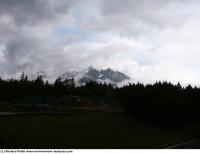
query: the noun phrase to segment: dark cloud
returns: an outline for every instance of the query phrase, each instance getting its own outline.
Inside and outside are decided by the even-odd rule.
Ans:
[[[17,25],[31,24],[39,24],[44,22],[48,22],[50,20],[55,18],[60,15],[64,13],[67,13],[70,8],[77,2],[77,0],[73,0],[59,1],[60,2],[53,0],[19,0],[21,1],[15,0],[0,0],[0,16],[4,15],[7,16],[11,17]]]
[[[59,19],[61,15],[67,16],[68,10],[78,2],[75,0],[62,1],[48,0],[22,0],[18,1],[8,0],[0,0],[0,47],[2,47],[0,52],[2,56],[0,60],[2,61],[0,68],[1,72],[4,76],[14,76],[24,71],[28,73],[41,70],[53,70],[57,61],[53,58],[56,58],[62,61],[62,57],[64,57],[60,48],[55,42],[49,33],[56,24],[54,25],[55,20]],[[52,24],[49,27],[48,23]],[[44,33],[47,36],[43,36]],[[47,32],[44,30],[48,30]]]

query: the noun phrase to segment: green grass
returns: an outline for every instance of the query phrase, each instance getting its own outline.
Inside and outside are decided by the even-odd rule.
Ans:
[[[93,149],[94,148],[132,148],[130,149],[139,148],[149,148],[153,146],[163,144],[177,140],[189,136],[183,131],[178,131],[164,129],[160,129],[142,122],[137,121],[120,113],[114,113],[110,114],[102,113],[88,113],[88,114],[54,115],[35,115],[13,116],[4,116],[0,117],[0,142],[4,139],[7,148],[62,148],[66,149],[87,148]]]

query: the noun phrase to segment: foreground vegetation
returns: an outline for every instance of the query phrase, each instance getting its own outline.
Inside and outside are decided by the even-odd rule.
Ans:
[[[142,122],[138,121],[126,116],[121,113],[92,113],[79,114],[57,115],[39,115],[1,116],[0,119],[1,123],[0,132],[0,145],[4,144],[4,148],[65,148],[69,149],[74,148],[154,148],[158,145],[164,144],[175,141],[184,139],[192,136],[182,128],[181,131],[177,129],[158,128]]]

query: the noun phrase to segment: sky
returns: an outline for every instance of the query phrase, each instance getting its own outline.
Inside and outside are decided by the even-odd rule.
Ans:
[[[5,78],[12,77],[18,77],[23,71],[27,74],[32,74],[43,71],[48,74],[49,78],[55,78],[59,75],[71,70],[80,70],[92,66],[98,69],[103,69],[110,68],[124,73],[131,77],[133,81],[137,82],[150,83],[160,80],[184,84],[200,85],[200,0],[0,0],[0,76]]]

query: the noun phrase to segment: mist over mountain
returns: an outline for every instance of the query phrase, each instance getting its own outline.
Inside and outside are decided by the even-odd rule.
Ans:
[[[95,68],[91,67],[87,67],[89,68],[79,71],[70,71],[66,72],[60,76],[63,81],[68,78],[74,78],[76,83],[76,84],[81,85],[85,84],[91,81],[95,81],[101,83],[109,83],[115,85],[116,85],[126,80],[128,80],[131,78],[126,75],[118,71],[115,71],[109,68],[104,70],[104,69],[99,70]]]
[[[28,78],[32,80],[36,79],[38,76],[42,77],[43,80],[49,80],[49,75],[44,71],[37,71],[39,72],[33,73],[28,75]]]

